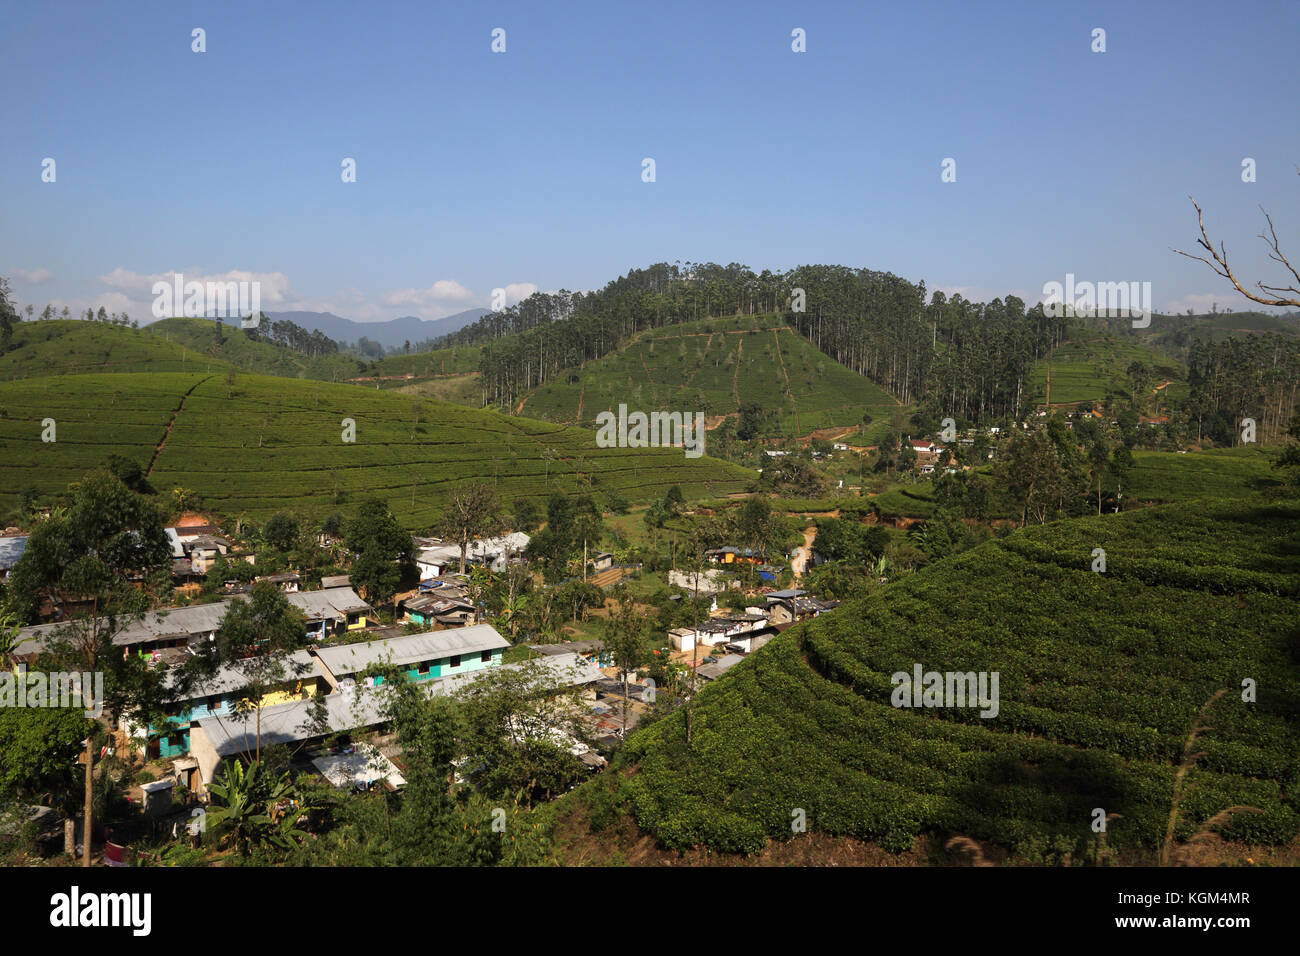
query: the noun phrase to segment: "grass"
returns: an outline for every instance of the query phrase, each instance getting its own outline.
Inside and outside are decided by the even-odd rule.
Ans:
[[[884,420],[899,409],[898,403],[884,390],[825,355],[774,316],[752,316],[694,322],[648,331],[622,350],[595,361],[535,390],[524,403],[525,412],[548,420],[592,425],[601,411],[616,411],[620,402],[633,410],[673,410],[699,412],[714,418],[738,412],[742,405],[753,403],[779,414],[777,433],[786,436],[806,435],[816,429],[858,426],[865,412]]]
[[[15,506],[23,489],[34,486],[42,495],[55,494],[116,451],[147,467],[166,435],[149,480],[160,491],[182,486],[198,493],[206,507],[260,521],[281,509],[321,517],[365,495],[380,494],[408,528],[425,528],[441,513],[443,495],[457,483],[474,478],[491,482],[507,505],[521,496],[542,500],[553,492],[615,491],[633,503],[660,497],[676,483],[689,498],[740,491],[754,476],[745,468],[708,458],[687,459],[680,450],[599,448],[592,432],[355,386],[241,374],[230,384],[222,374],[73,375],[0,383],[0,441],[6,452],[0,464],[0,512]],[[41,442],[41,421],[56,419],[57,441]],[[356,442],[343,443],[341,421],[348,417],[356,422]]]

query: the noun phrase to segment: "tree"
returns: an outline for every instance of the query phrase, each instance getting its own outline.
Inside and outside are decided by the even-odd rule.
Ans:
[[[368,599],[376,604],[385,602],[393,597],[401,581],[404,569],[412,564],[414,547],[410,534],[403,529],[380,498],[370,498],[360,503],[357,514],[347,526],[344,545],[355,555],[350,571],[351,581],[363,589]]]
[[[629,673],[643,664],[646,656],[645,643],[645,620],[625,586],[620,586],[615,593],[616,606],[605,621],[604,636],[605,648],[611,653],[615,666],[619,669],[623,684],[622,735],[626,739],[627,724]]]
[[[0,667],[8,668],[12,654],[17,645],[20,632],[20,623],[18,617],[4,606],[4,602],[0,599]],[[2,598],[5,592],[2,584],[0,584],[0,598]]]
[[[504,520],[500,502],[493,488],[485,482],[472,481],[462,483],[452,490],[446,500],[446,507],[437,525],[438,535],[458,543],[460,551],[459,572],[465,573],[468,548],[471,541],[499,533],[504,524]]]
[[[70,789],[74,781],[73,771],[82,740],[89,736],[92,725],[80,709],[51,707],[24,708],[0,706],[0,739],[5,743],[0,749],[0,797],[12,798]]]
[[[234,599],[220,621],[214,640],[202,644],[182,667],[181,685],[188,691],[214,680],[220,671],[233,672],[237,682],[231,692],[237,699],[235,711],[238,719],[246,721],[251,713],[255,718],[255,740],[254,761],[261,760],[261,710],[266,697],[305,675],[311,669],[306,663],[296,662],[289,656],[302,644],[306,631],[306,620],[302,611],[290,604],[282,592],[269,581],[254,584],[249,600]]]
[[[1128,484],[1128,478],[1134,466],[1134,459],[1132,453],[1126,445],[1120,444],[1113,450],[1109,470],[1116,480],[1116,511],[1120,510],[1124,486]]]
[[[765,497],[751,496],[745,502],[736,518],[735,531],[741,541],[761,561],[766,561],[767,550],[779,540],[781,532],[777,519],[773,516],[769,502]],[[750,563],[750,573],[752,578],[754,565]]]
[[[1284,447],[1275,462],[1275,467],[1282,472],[1284,482],[1291,487],[1300,486],[1300,411],[1292,417],[1286,434],[1291,439]]]
[[[590,543],[598,543],[604,532],[603,519],[598,505],[590,495],[584,495],[574,503],[574,523],[573,530],[575,546],[579,540],[582,544],[582,576],[585,583],[587,577],[588,547]]]
[[[487,668],[476,673],[473,681],[457,693],[461,747],[467,766],[474,767],[473,782],[489,798],[508,799],[521,795],[527,805],[566,791],[585,776],[584,767],[572,751],[570,743],[586,740],[580,692],[566,685],[567,675],[555,673],[542,661],[531,661],[512,668]]]
[[[280,552],[287,552],[294,546],[298,539],[300,532],[300,527],[296,517],[286,512],[277,512],[268,521],[262,532],[263,539],[276,550]]]
[[[108,471],[98,469],[70,487],[72,502],[66,512],[38,525],[29,537],[26,550],[11,572],[8,590],[26,603],[27,619],[31,620],[42,598],[81,597],[88,608],[74,617],[51,644],[51,655],[84,672],[105,672],[109,702],[118,714],[132,704],[130,671],[123,667],[122,653],[111,644],[121,617],[144,610],[148,596],[130,585],[129,573],[150,574],[165,565],[172,555],[157,507],[128,489]],[[91,866],[91,848],[94,752],[91,735],[86,736],[83,866]]]
[[[1102,488],[1104,479],[1109,474],[1110,452],[1108,445],[1103,438],[1098,437],[1090,447],[1088,456],[1091,482],[1096,487],[1097,501],[1097,515],[1102,514]]]
[[[14,324],[20,320],[11,300],[11,292],[8,278],[0,277],[0,354],[3,354],[11,349]]]
[[[1022,526],[1032,514],[1041,524],[1059,507],[1066,493],[1067,472],[1057,448],[1045,428],[1038,428],[1028,432],[1017,432],[1011,439],[1005,456],[999,461],[995,472],[999,481],[1022,510]]]
[[[155,491],[148,482],[143,469],[137,462],[117,454],[109,454],[105,467],[124,484],[127,488],[136,493],[150,495]]]
[[[535,500],[523,498],[515,501],[513,507],[513,521],[515,530],[526,533],[530,533],[539,526],[541,519],[540,510]]]

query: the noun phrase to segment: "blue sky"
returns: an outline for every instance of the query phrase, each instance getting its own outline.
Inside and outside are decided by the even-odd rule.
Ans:
[[[106,306],[148,320],[151,278],[181,270],[190,278],[245,274],[262,280],[264,309],[325,309],[360,320],[443,315],[488,303],[491,289],[589,289],[652,261],[708,260],[779,269],[812,262],[872,267],[980,298],[1015,292],[1034,302],[1048,280],[1151,281],[1156,307],[1248,306],[1206,267],[1168,251],[1195,245],[1194,194],[1243,275],[1287,285],[1259,238],[1262,205],[1273,215],[1284,248],[1300,259],[1300,73],[1294,66],[1300,2],[1231,3],[556,3],[133,3],[3,4],[0,25],[0,275],[10,276],[20,303]],[[357,160],[357,183],[341,182],[342,158]],[[1257,160],[1257,182],[1241,182],[1242,158]],[[506,29],[506,53],[490,52],[494,27]],[[806,30],[807,53],[791,52],[793,28]],[[191,52],[193,27],[206,30],[206,53]],[[940,182],[945,157],[956,159],[956,183]],[[642,158],[656,160],[656,182],[641,182]],[[1090,51],[1095,27],[1106,29],[1106,53]],[[41,182],[44,158],[56,160],[56,182]]]

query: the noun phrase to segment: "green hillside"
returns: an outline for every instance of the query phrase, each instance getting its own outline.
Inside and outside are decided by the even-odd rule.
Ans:
[[[728,415],[751,403],[779,414],[779,432],[785,436],[805,435],[816,429],[859,425],[865,412],[883,425],[901,408],[895,399],[869,380],[839,365],[773,316],[755,316],[691,322],[648,331],[626,347],[537,389],[523,402],[523,413],[553,421],[593,425],[598,413],[626,404],[630,410],[703,411],[709,418]]]
[[[0,356],[0,381],[62,373],[69,374],[125,372],[183,372],[226,366],[224,360],[199,354],[182,344],[151,335],[147,331],[104,323],[75,320],[49,320],[15,323],[12,350]]]
[[[425,352],[392,355],[369,363],[369,369],[365,374],[369,376],[411,376],[417,379],[426,379],[476,373],[479,368],[480,346],[460,346]]]
[[[686,459],[681,450],[598,448],[592,432],[348,385],[238,374],[224,372],[54,376],[0,384],[0,513],[13,509],[28,486],[48,496],[116,452],[153,467],[149,480],[160,492],[183,486],[199,493],[205,507],[258,519],[285,508],[307,515],[324,515],[345,501],[376,492],[389,499],[394,514],[414,528],[427,526],[441,510],[441,494],[458,481],[475,477],[495,482],[502,499],[545,496],[553,490],[615,492],[634,502],[660,497],[675,483],[690,497],[739,491],[754,477],[748,470],[708,458]],[[42,419],[56,420],[56,442],[41,442]],[[356,443],[341,442],[344,417],[356,421]]]
[[[1027,385],[1029,402],[1044,403],[1047,399],[1047,379],[1050,366],[1051,386],[1051,404],[1056,405],[1083,402],[1101,403],[1112,395],[1128,397],[1130,387],[1126,372],[1132,362],[1142,362],[1148,366],[1155,378],[1152,388],[1166,381],[1174,382],[1161,391],[1161,398],[1172,400],[1185,395],[1184,374],[1177,363],[1135,339],[1103,334],[1093,330],[1084,330],[1081,338],[1056,349],[1045,359],[1035,363]]]
[[[1105,845],[1151,861],[1163,839],[1184,747],[1199,711],[1211,701],[1196,749],[1204,752],[1186,775],[1176,835],[1180,841],[1228,807],[1249,806],[1259,811],[1232,815],[1224,834],[1251,843],[1285,843],[1300,833],[1300,666],[1295,627],[1300,612],[1300,506],[1252,498],[1161,507],[1043,526],[994,541],[910,575],[867,598],[785,632],[699,694],[691,747],[685,744],[685,714],[679,711],[630,738],[627,755],[637,772],[620,776],[624,804],[639,824],[671,849],[703,845],[730,852],[759,850],[769,838],[789,838],[794,811],[805,810],[809,830],[870,840],[896,851],[911,849],[918,834],[962,835],[1006,846],[1027,862],[1088,859],[1098,845],[1091,825],[1095,807],[1111,815]],[[972,708],[895,708],[891,673],[924,670],[999,673],[999,713],[985,720]],[[1257,703],[1242,702],[1243,678],[1257,682]],[[1097,547],[1107,552],[1106,573],[1089,570]]]
[[[479,408],[484,405],[479,370],[480,347],[474,346],[460,346],[406,355],[395,355],[371,362],[363,376],[350,380],[355,384],[372,386],[430,399]]]
[[[1278,475],[1273,465],[1275,451],[1253,445],[1185,453],[1134,451],[1135,466],[1130,479],[1129,495],[1142,501],[1163,503],[1210,497],[1235,498],[1252,489],[1267,489],[1279,485]]]
[[[366,373],[367,363],[346,355],[336,354],[312,357],[252,336],[243,330],[212,319],[182,317],[161,320],[141,329],[143,333],[183,347],[190,355],[224,362],[249,373],[330,381],[342,381]]]

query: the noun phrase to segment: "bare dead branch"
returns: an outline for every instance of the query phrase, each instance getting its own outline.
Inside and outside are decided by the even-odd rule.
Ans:
[[[1226,249],[1222,241],[1217,252],[1206,231],[1203,220],[1203,211],[1197,202],[1189,196],[1198,214],[1198,225],[1202,236],[1196,242],[1213,257],[1213,261],[1202,256],[1192,255],[1177,249],[1172,249],[1175,253],[1208,264],[1216,274],[1229,280],[1237,291],[1250,300],[1269,306],[1287,306],[1300,307],[1300,290],[1289,287],[1272,287],[1256,282],[1262,292],[1270,293],[1297,292],[1297,298],[1264,298],[1243,287],[1231,270],[1227,260]],[[1270,244],[1273,250],[1269,257],[1283,263],[1300,281],[1300,275],[1281,252],[1278,246],[1275,231]],[[1274,229],[1269,218],[1270,230]],[[1268,237],[1261,235],[1268,243]]]

